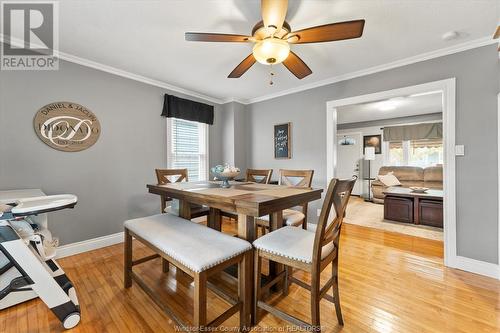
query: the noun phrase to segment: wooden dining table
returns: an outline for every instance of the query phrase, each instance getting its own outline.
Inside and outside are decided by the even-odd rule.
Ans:
[[[257,236],[256,218],[266,215],[270,215],[270,231],[283,227],[283,210],[291,208],[321,198],[322,189],[304,188],[246,182],[230,182],[231,187],[222,189],[220,181],[198,181],[196,182],[180,182],[161,185],[150,184],[146,186],[150,193],[179,200],[179,216],[190,220],[191,212],[191,204],[205,205],[209,207],[209,214],[207,220],[207,226],[220,231],[222,218],[221,211],[232,213],[238,216],[238,223],[237,236],[252,243]],[[269,272],[269,278],[274,278],[283,268],[278,265],[270,265]],[[253,281],[247,289],[249,299],[253,298]],[[253,271],[253,266],[248,268]]]
[[[270,230],[275,230],[283,226],[283,210],[297,206],[307,202],[313,201],[321,198],[322,189],[302,188],[246,182],[231,182],[231,188],[222,188],[218,181],[199,181],[197,182],[182,182],[159,185],[150,184],[146,186],[150,193],[172,198],[179,199],[179,216],[188,219],[191,215],[191,204],[205,205],[209,207],[208,226],[215,229],[220,230],[221,226],[221,211],[232,213],[238,216],[238,237],[253,243],[256,237],[256,229],[255,218],[270,215]]]

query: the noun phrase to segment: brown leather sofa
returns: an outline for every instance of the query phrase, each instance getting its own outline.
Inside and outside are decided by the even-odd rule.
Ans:
[[[395,177],[400,181],[402,187],[421,186],[427,187],[433,189],[443,189],[443,170],[442,166],[437,166],[424,168],[407,166],[384,166],[379,169],[379,175],[385,175],[390,172],[393,172]],[[383,203],[385,195],[383,193],[387,187],[377,179],[378,180],[373,181],[371,187],[373,195],[373,202],[378,203]]]

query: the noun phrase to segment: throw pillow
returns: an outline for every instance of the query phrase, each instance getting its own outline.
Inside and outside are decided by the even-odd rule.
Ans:
[[[397,186],[401,185],[401,184],[397,178],[398,177],[394,176],[393,172],[390,172],[385,175],[379,175],[378,177],[381,182],[386,186]]]

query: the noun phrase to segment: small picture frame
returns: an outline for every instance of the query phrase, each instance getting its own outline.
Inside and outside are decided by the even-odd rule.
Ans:
[[[375,154],[381,154],[382,152],[382,140],[381,135],[369,135],[367,136],[363,136],[363,152],[366,147],[374,147],[375,149]]]
[[[285,123],[283,124],[274,125],[274,155],[275,159],[291,159],[291,123]]]

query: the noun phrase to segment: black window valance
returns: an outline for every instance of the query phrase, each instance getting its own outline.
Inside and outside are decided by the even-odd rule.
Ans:
[[[204,123],[211,125],[213,125],[214,117],[214,108],[213,106],[181,98],[172,95],[164,94],[164,103],[162,112],[161,116],[168,117],[176,118],[193,121]]]

